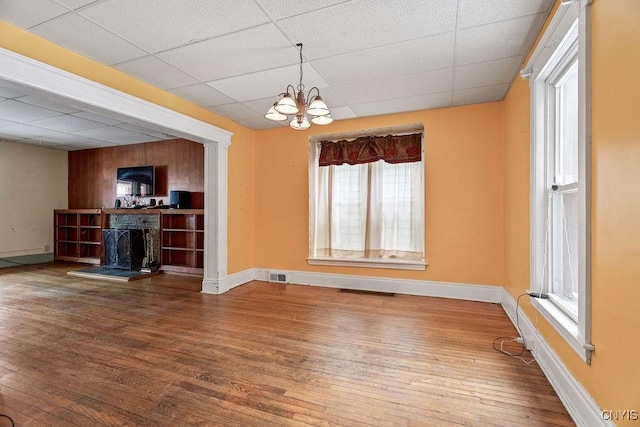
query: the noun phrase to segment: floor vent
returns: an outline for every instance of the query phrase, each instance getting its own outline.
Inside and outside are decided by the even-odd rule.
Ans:
[[[379,296],[394,297],[396,296],[396,293],[386,292],[373,291],[363,290],[350,289],[346,289],[342,288],[344,289],[339,289],[339,292],[358,294],[371,295]]]
[[[287,275],[283,273],[273,272],[269,272],[269,277],[268,281],[270,282],[287,283],[288,283],[287,276]]]

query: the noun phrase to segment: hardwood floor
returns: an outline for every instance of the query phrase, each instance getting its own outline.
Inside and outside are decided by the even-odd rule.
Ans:
[[[389,296],[342,293],[335,289],[257,282],[249,283],[217,297],[175,287],[179,280],[189,289],[198,279],[164,275],[128,283],[96,280],[67,276],[68,265],[51,265],[0,269],[0,412],[11,416],[18,426],[168,425],[227,426],[344,426],[524,426],[575,425],[535,362],[529,365],[495,352],[492,343],[495,337],[516,334],[500,305],[404,295]]]

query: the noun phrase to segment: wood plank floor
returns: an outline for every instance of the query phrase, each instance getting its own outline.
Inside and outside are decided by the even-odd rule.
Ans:
[[[493,338],[516,333],[500,305],[404,295],[392,297],[342,293],[334,289],[256,282],[246,284],[218,297],[176,287],[179,281],[189,290],[200,282],[195,278],[163,275],[135,282],[102,281],[68,276],[69,265],[50,265],[0,269],[0,412],[12,416],[18,426],[84,426],[107,425],[173,426],[182,425],[211,426],[490,426],[569,426],[574,424],[538,366],[507,357],[492,350]]]

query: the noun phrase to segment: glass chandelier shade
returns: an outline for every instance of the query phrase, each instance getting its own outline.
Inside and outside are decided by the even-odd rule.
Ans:
[[[319,125],[325,125],[331,123],[333,120],[330,115],[330,111],[320,94],[318,87],[312,87],[305,96],[304,85],[302,84],[303,72],[302,66],[303,62],[302,51],[302,44],[298,43],[300,55],[300,78],[297,90],[292,85],[288,85],[285,92],[279,94],[275,102],[265,115],[264,117],[273,121],[283,121],[288,119],[287,115],[296,115],[290,123],[290,127],[297,130],[305,130],[309,128],[312,123]],[[312,116],[311,121],[305,115]]]
[[[283,114],[279,112],[274,108],[278,105],[275,102],[274,104],[268,111],[265,115],[265,119],[266,118],[273,121],[282,121],[287,120],[288,117],[284,114]]]

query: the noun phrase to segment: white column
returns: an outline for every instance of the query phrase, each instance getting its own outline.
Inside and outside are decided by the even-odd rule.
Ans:
[[[225,289],[224,282],[227,276],[227,199],[228,179],[227,174],[228,144],[216,142],[204,142],[204,149],[204,232],[205,236],[204,245],[204,275],[202,285],[202,293],[219,294],[221,288]]]

